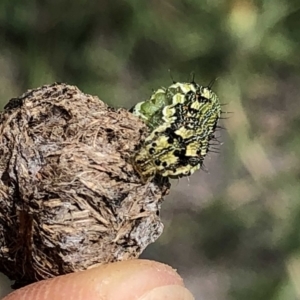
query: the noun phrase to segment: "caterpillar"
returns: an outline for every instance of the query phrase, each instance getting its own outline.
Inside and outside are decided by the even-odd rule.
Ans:
[[[188,83],[183,83],[177,82],[166,88],[161,88],[154,92],[148,100],[139,103],[132,109],[132,113],[136,115],[146,123],[151,131],[149,135],[144,141],[140,148],[135,154],[133,158],[133,165],[143,182],[148,182],[156,175],[172,178],[178,178],[191,175],[202,166],[205,157],[208,151],[210,140],[214,138],[214,132],[221,114],[221,106],[217,95],[212,91],[210,86],[204,87],[194,82]]]

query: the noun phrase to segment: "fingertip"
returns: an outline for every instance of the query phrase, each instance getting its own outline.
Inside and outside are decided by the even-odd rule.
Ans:
[[[185,288],[181,286],[177,285],[171,285],[169,286],[163,286],[152,289],[151,291],[142,296],[139,300],[155,300],[159,299],[170,300],[194,300],[194,298],[192,294]]]
[[[18,290],[7,296],[2,300],[33,300],[37,299],[42,300],[58,300],[62,299],[77,300],[92,300],[102,298],[110,300],[132,299],[137,298],[158,287],[172,285],[183,286],[183,280],[174,269],[164,264],[147,260],[130,260],[119,262],[103,265],[84,271],[57,277],[49,280],[41,281]]]

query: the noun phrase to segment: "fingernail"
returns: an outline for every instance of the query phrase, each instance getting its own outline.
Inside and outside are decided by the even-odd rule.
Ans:
[[[167,285],[169,286],[164,286],[155,288],[138,299],[140,300],[195,300],[191,293],[185,288],[181,286],[177,285]]]

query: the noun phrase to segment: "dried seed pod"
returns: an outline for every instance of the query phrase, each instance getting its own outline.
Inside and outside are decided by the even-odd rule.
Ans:
[[[145,247],[156,240],[162,232],[163,226],[159,217],[160,204],[169,187],[168,180],[158,180],[144,185],[130,163],[130,159],[140,141],[144,139],[148,129],[139,119],[124,109],[114,109],[107,106],[96,97],[84,94],[76,87],[57,83],[31,90],[19,97],[11,100],[0,115],[0,270],[16,282],[16,286],[59,275],[86,269],[99,264],[138,257]]]

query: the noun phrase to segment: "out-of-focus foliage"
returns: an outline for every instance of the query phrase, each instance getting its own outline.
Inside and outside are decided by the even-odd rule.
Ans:
[[[227,129],[218,132],[224,142],[217,155],[213,154],[205,162],[210,173],[199,172],[188,180],[174,181],[172,192],[165,202],[162,214],[166,224],[164,234],[157,243],[147,249],[144,256],[172,264],[184,277],[187,285],[194,293],[197,299],[273,299],[300,299],[300,163],[299,159],[300,145],[300,103],[299,99],[300,73],[300,0],[205,0],[147,0],[100,1],[68,0],[0,0],[0,100],[3,105],[9,98],[20,95],[25,90],[56,81],[61,81],[77,85],[85,92],[95,94],[111,105],[128,107],[149,97],[152,89],[171,84],[168,68],[176,81],[187,81],[192,70],[196,73],[196,81],[204,85],[219,77],[213,88],[225,105],[223,111],[233,111],[221,124]]]

